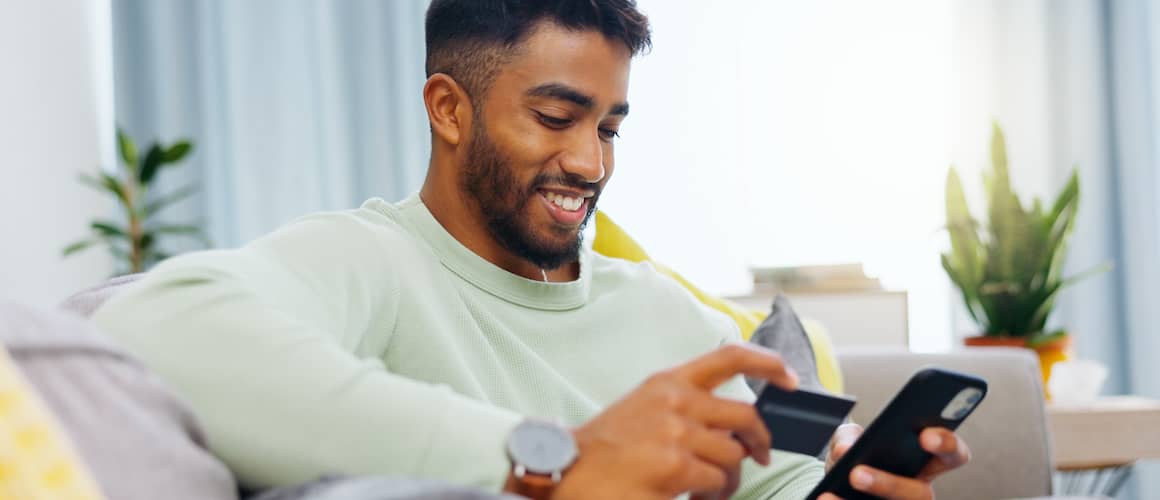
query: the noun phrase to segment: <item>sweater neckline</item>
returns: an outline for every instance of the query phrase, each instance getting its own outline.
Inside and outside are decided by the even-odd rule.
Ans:
[[[588,301],[591,278],[590,250],[582,246],[579,256],[580,275],[577,280],[566,282],[545,282],[528,279],[510,272],[488,261],[472,251],[457,240],[438,222],[416,193],[395,205],[404,223],[424,240],[436,255],[444,267],[481,290],[509,302],[531,308],[545,310],[567,310],[581,307]]]

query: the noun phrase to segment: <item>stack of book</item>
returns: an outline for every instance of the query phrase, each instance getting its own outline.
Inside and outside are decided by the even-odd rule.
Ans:
[[[866,276],[861,263],[787,267],[774,267],[752,268],[751,271],[754,277],[754,294],[759,295],[779,292],[790,293],[844,292],[883,290],[879,279]]]

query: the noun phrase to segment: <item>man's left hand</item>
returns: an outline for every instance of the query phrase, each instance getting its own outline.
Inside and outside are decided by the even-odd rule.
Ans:
[[[931,482],[939,475],[962,466],[970,460],[970,451],[966,444],[952,431],[942,428],[927,428],[920,435],[920,443],[923,449],[931,453],[933,457],[916,478],[903,477],[865,466],[857,466],[851,471],[849,482],[855,489],[890,500],[928,500],[934,498]],[[827,472],[841,456],[845,454],[861,434],[863,429],[854,423],[840,426],[831,442],[829,458],[827,464]],[[821,496],[818,500],[841,500],[837,496],[828,493]]]

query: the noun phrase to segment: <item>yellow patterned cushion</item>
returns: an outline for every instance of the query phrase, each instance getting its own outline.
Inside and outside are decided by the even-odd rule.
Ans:
[[[648,261],[660,272],[674,279],[687,289],[702,303],[727,315],[738,325],[743,339],[747,341],[769,313],[748,309],[730,301],[709,295],[698,288],[671,269],[651,259],[641,246],[637,243],[605,213],[598,211],[595,215],[596,225],[596,235],[593,245],[593,250],[602,255],[637,262]],[[815,361],[818,371],[819,380],[826,389],[836,394],[842,394],[844,389],[840,369],[827,332],[819,323],[803,319],[803,324],[815,355]]]
[[[95,483],[76,455],[70,443],[40,399],[12,362],[4,348],[0,346],[0,500],[97,500],[102,498]]]

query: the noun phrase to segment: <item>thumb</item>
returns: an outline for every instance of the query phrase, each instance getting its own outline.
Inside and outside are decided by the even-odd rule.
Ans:
[[[827,463],[826,467],[828,471],[849,449],[853,444],[863,433],[863,429],[860,425],[852,423],[840,425],[835,432],[830,445],[830,452],[827,458]]]

